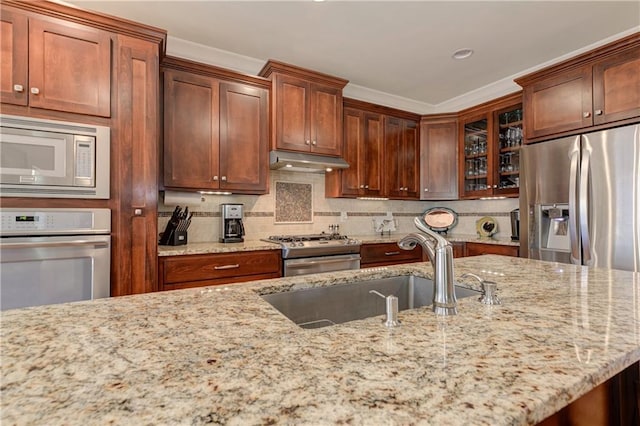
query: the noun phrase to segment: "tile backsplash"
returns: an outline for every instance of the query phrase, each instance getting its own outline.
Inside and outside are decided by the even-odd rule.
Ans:
[[[204,195],[198,205],[190,205],[189,209],[195,213],[189,231],[189,242],[202,242],[217,241],[220,236],[220,203],[244,203],[246,239],[258,239],[277,234],[303,234],[328,232],[330,225],[339,225],[340,233],[348,235],[374,235],[373,218],[391,213],[398,223],[395,234],[404,234],[415,231],[412,219],[432,207],[448,207],[458,213],[458,225],[449,232],[453,235],[460,234],[475,234],[476,221],[483,216],[492,216],[498,224],[497,236],[510,237],[510,211],[518,207],[518,199],[445,201],[431,202],[426,201],[368,200],[325,198],[324,175],[320,174],[275,171],[271,170],[270,194],[258,196],[248,195],[234,195],[226,196]],[[166,205],[160,195],[158,230],[162,233],[176,204]]]

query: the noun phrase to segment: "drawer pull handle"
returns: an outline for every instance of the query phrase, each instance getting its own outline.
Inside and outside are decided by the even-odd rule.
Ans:
[[[385,252],[385,255],[388,256],[398,255],[401,253],[398,251],[394,251],[392,252]]]
[[[230,265],[215,266],[214,269],[217,270],[223,270],[239,268],[241,266],[238,264],[228,264]]]

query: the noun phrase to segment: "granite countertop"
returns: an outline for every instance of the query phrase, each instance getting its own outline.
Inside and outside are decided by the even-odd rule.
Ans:
[[[198,254],[225,253],[249,251],[262,250],[278,250],[282,248],[277,244],[260,240],[246,240],[241,243],[197,242],[179,246],[158,246],[158,257],[168,256]],[[502,245],[519,246],[519,242],[513,241],[509,238],[481,238],[476,235],[450,235],[444,237],[453,242],[473,242]],[[398,241],[407,234],[399,233],[388,236],[372,235],[349,235],[349,237],[360,240],[364,244],[386,243]]]
[[[480,256],[455,260],[456,277],[465,272],[477,272],[496,281],[503,306],[481,305],[475,297],[460,299],[458,316],[436,317],[428,307],[400,312],[401,327],[388,330],[378,317],[312,330],[298,328],[257,294],[412,273],[429,278],[432,267],[422,263],[260,281],[239,285],[189,289],[2,312],[1,345],[2,391],[0,418],[1,424],[205,424],[398,424],[505,425],[537,423],[640,359],[640,274],[597,269],[500,256]]]
[[[191,243],[180,246],[158,246],[158,257],[180,255],[198,254],[221,253],[226,253],[263,250],[281,250],[281,246],[277,244],[258,240],[245,240],[244,242],[238,243],[201,242]]]

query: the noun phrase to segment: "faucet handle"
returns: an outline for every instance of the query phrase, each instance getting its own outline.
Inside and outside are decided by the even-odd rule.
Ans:
[[[377,291],[375,290],[371,290],[368,292],[377,295],[385,299],[386,301],[386,319],[383,324],[388,327],[395,327],[400,325],[400,321],[398,319],[398,298],[393,295],[385,296]]]

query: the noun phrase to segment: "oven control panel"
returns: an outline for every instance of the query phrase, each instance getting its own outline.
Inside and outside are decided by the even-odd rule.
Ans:
[[[110,233],[110,209],[39,209],[35,210],[25,209],[3,209],[0,213],[0,236],[55,235],[68,234]]]

